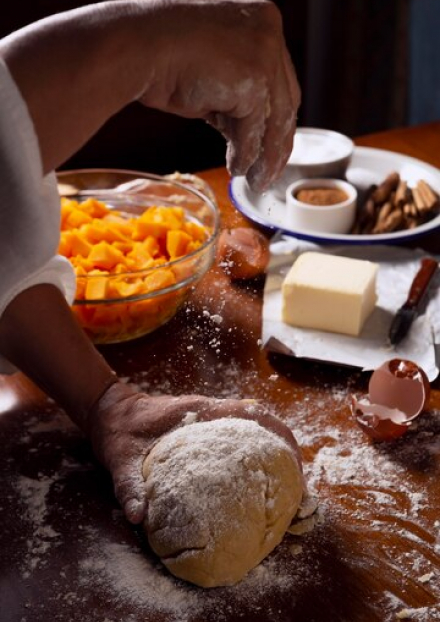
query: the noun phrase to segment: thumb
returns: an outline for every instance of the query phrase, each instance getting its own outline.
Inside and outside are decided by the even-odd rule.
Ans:
[[[122,507],[127,519],[133,524],[139,524],[145,519],[147,512],[147,503],[145,486],[145,482],[142,476],[141,466],[138,460],[121,466],[113,476],[115,496]]]

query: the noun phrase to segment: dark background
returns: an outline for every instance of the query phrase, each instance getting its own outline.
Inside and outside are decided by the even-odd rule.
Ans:
[[[322,127],[341,131],[353,137],[368,133],[432,120],[439,118],[440,84],[440,62],[435,24],[440,24],[440,3],[435,0],[276,0],[283,15],[286,40],[298,74],[303,93],[303,101],[299,114],[299,125]],[[225,146],[223,138],[202,121],[184,119],[147,109],[135,102],[114,117],[62,168],[93,167],[120,167],[148,171],[162,174],[175,171],[190,172],[224,164]],[[82,0],[17,0],[3,3],[0,9],[0,37],[46,15],[87,4]]]

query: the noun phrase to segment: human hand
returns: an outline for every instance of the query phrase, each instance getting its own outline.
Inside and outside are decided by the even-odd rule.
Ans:
[[[6,62],[25,100],[38,137],[44,173],[55,169],[70,157],[112,116],[132,101],[139,100],[148,106],[189,118],[202,118],[219,130],[227,140],[227,165],[232,175],[246,175],[250,185],[255,191],[263,191],[279,176],[291,152],[301,91],[284,40],[280,11],[270,0],[119,0],[97,3],[51,16],[0,40],[0,55]]]
[[[183,423],[187,417],[188,422],[205,421],[226,417],[235,417],[254,420],[267,429],[281,436],[291,447],[301,469],[301,460],[298,446],[290,429],[275,417],[269,414],[261,404],[253,400],[217,399],[197,395],[179,396],[161,396],[153,397],[138,392],[131,386],[119,382],[112,385],[100,399],[89,417],[89,432],[95,453],[100,461],[110,472],[113,478],[116,496],[130,522],[137,524],[142,522],[146,514],[147,505],[142,469],[145,458],[156,442],[165,434]]]
[[[280,13],[274,4],[265,0],[224,0],[220,2],[207,0],[180,0],[176,2],[156,3],[154,34],[158,49],[155,61],[157,80],[149,83],[140,100],[149,106],[191,118],[204,118],[224,135],[227,141],[227,166],[232,175],[246,175],[250,186],[257,191],[263,191],[279,176],[292,150],[297,111],[300,104],[300,88],[285,44]]]

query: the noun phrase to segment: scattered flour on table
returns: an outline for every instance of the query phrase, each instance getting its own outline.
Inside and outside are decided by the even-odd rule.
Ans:
[[[430,526],[424,518],[429,502],[426,490],[417,488],[408,476],[408,465],[418,465],[430,458],[437,461],[440,454],[440,436],[431,424],[440,414],[433,410],[430,421],[422,418],[408,435],[408,440],[386,450],[369,442],[355,425],[351,429],[345,426],[343,432],[329,422],[327,426],[321,412],[330,398],[334,411],[347,409],[349,388],[341,386],[323,386],[321,400],[318,394],[294,404],[287,420],[303,450],[305,474],[311,490],[321,492],[321,510],[325,521],[343,521],[350,511],[350,522],[357,520],[361,529],[389,531],[411,543],[390,561],[390,567],[404,581],[410,578],[427,588],[440,601],[440,589],[438,572],[440,551],[440,521]],[[301,539],[289,540],[290,558],[299,559],[299,564],[287,563],[283,554],[275,552],[235,587],[202,590],[175,579],[139,547],[116,541],[107,541],[101,533],[89,526],[84,531],[84,553],[80,558],[81,585],[66,596],[73,602],[82,600],[81,590],[92,584],[98,585],[112,602],[132,605],[134,611],[146,612],[156,610],[166,612],[174,622],[189,622],[198,615],[217,622],[227,619],[228,608],[238,611],[242,602],[245,612],[256,611],[265,606],[265,596],[276,590],[290,595],[301,590],[311,581],[318,582],[320,578],[307,564],[307,547],[301,545]],[[60,545],[62,539],[50,523],[50,511],[56,510],[56,501],[49,502],[51,487],[61,485],[67,466],[60,464],[58,472],[32,479],[21,475],[16,478],[15,486],[24,506],[25,517],[33,526],[34,534],[28,543],[28,554],[23,563],[23,575],[27,576],[48,562],[51,549]],[[262,380],[254,369],[244,371],[233,361],[227,365],[218,362],[215,371],[219,379],[217,388],[207,381],[206,388],[218,397],[246,398],[264,395],[264,382],[272,386],[278,380],[272,376]],[[384,622],[406,619],[421,622],[440,620],[439,605],[411,608],[393,594],[384,590],[385,605]],[[160,371],[162,379],[160,383],[153,382],[146,371],[126,380],[155,395],[174,393],[173,368],[163,363]],[[48,434],[60,423],[49,420],[42,424],[35,422],[28,427],[28,435]],[[353,489],[358,497],[355,513],[349,503]],[[329,490],[338,501],[328,501]],[[189,412],[187,422],[192,423],[193,415]],[[393,521],[385,520],[392,515]]]
[[[388,599],[390,604],[396,612],[392,622],[402,620],[410,622],[432,622],[440,619],[440,604],[429,607],[428,606],[415,608],[411,607],[404,607],[401,603],[393,594],[388,593],[385,595]]]
[[[26,544],[28,553],[24,562],[23,576],[26,578],[30,572],[40,565],[45,563],[45,554],[51,547],[59,542],[59,535],[46,520],[46,516],[48,508],[47,503],[47,496],[53,483],[57,481],[57,477],[51,477],[42,476],[37,480],[22,476],[16,479],[16,489],[21,497],[26,509],[26,518],[32,523],[32,536],[27,540]]]
[[[60,605],[59,619],[64,621],[63,608],[86,607],[89,590],[93,585],[93,591],[103,596],[106,602],[114,604],[115,611],[132,611],[133,622],[138,621],[138,614],[147,615],[154,611],[164,612],[170,622],[190,622],[199,616],[217,622],[228,619],[233,611],[242,609],[249,612],[263,610],[275,620],[277,615],[267,603],[266,595],[272,594],[274,590],[280,593],[300,592],[302,586],[316,580],[319,575],[300,565],[292,570],[290,553],[282,555],[274,553],[256,568],[236,587],[205,590],[190,585],[175,578],[143,547],[116,540],[105,531],[94,528],[86,511],[79,506],[66,519],[76,523],[81,545],[78,549],[77,581],[72,582],[67,577],[71,570],[62,570],[54,585],[50,598]],[[40,570],[50,567],[58,548],[68,545],[67,536],[54,530],[51,519],[57,517],[64,509],[58,506],[56,491],[67,484],[66,476],[92,468],[89,464],[60,456],[57,468],[48,474],[41,472],[32,477],[19,474],[14,477],[14,488],[22,504],[24,522],[29,524],[29,538],[26,542],[26,554],[20,563],[22,576],[25,580],[34,575],[39,576]],[[28,421],[27,431],[20,440],[28,450],[30,445],[37,451],[47,449],[52,431],[65,430],[67,434],[79,433],[56,415],[52,419],[45,417],[43,422]],[[113,521],[121,526],[126,524],[121,511],[115,511]],[[91,611],[82,615],[83,622],[95,622]],[[39,614],[44,611],[44,603],[37,602],[32,605]],[[193,423],[195,413],[188,413],[185,423]],[[22,621],[31,622],[25,616]]]
[[[81,579],[84,585],[94,582],[98,585],[114,600],[122,605],[130,604],[135,607],[142,610],[154,609],[178,616],[175,620],[183,620],[191,613],[197,613],[200,608],[197,592],[192,592],[184,586],[179,586],[158,564],[154,564],[141,550],[125,544],[104,542],[100,535],[96,534],[98,544],[90,547],[89,556],[80,562]]]
[[[119,543],[104,542],[101,536],[96,534],[97,540],[90,548],[88,557],[82,560],[80,566],[82,581],[85,586],[92,582],[99,586],[110,600],[125,607],[130,604],[137,612],[160,611],[166,613],[173,622],[188,622],[195,617],[203,615],[213,621],[220,622],[225,618],[230,610],[239,610],[240,606],[246,605],[247,611],[262,609],[265,595],[277,590],[289,592],[298,579],[273,558],[269,558],[252,571],[242,582],[232,588],[217,588],[213,590],[204,590],[187,584],[172,577],[161,565],[145,555],[141,549]]]

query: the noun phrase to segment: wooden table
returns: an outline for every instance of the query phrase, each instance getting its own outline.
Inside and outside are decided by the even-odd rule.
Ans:
[[[231,589],[201,590],[171,578],[151,556],[140,531],[131,527],[125,520],[113,496],[110,478],[95,462],[89,446],[65,415],[22,376],[0,379],[0,616],[1,622],[142,622],[148,621],[209,622],[386,622],[401,618],[425,622],[440,619],[440,465],[440,383],[434,383],[428,411],[419,418],[416,428],[400,440],[389,444],[372,444],[352,420],[349,409],[349,394],[366,392],[367,376],[355,370],[266,354],[259,347],[262,282],[246,287],[232,286],[219,269],[212,269],[189,306],[160,331],[134,342],[101,350],[117,372],[149,392],[170,393],[198,392],[210,395],[259,398],[272,406],[293,428],[302,447],[308,480],[320,497],[319,519],[313,530],[301,536],[287,536],[277,550],[241,584]],[[440,167],[440,123],[420,127],[391,131],[360,138],[356,144],[403,152]],[[201,174],[216,193],[226,227],[247,224],[228,202],[226,170],[218,168]],[[435,250],[435,239],[418,241]],[[213,321],[213,313],[223,318],[222,322]]]

